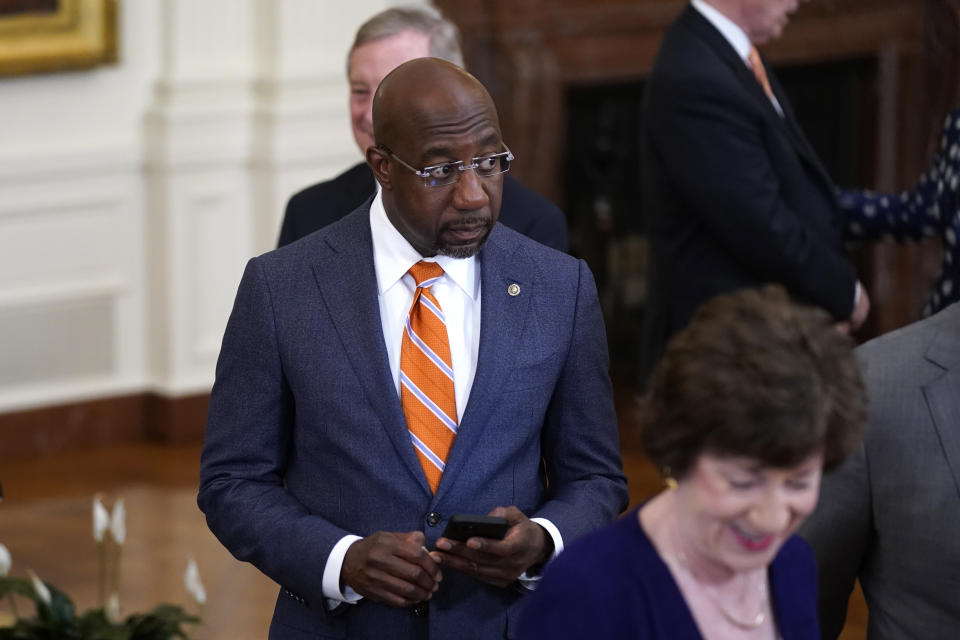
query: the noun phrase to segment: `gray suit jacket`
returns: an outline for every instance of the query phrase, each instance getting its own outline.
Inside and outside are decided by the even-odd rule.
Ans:
[[[858,349],[864,369],[870,405],[868,431],[864,443],[846,463],[825,477],[818,509],[799,531],[810,543],[819,559],[821,624],[824,638],[836,638],[844,624],[847,602],[856,577],[860,579],[869,610],[868,640],[953,639],[960,637],[960,304],[955,304],[932,317],[871,341]]]
[[[366,601],[327,612],[322,594],[322,574],[330,549],[345,534],[421,530],[431,549],[452,513],[486,513],[495,506],[513,504],[527,514],[551,520],[567,542],[615,518],[628,502],[622,473],[603,322],[593,279],[585,263],[548,248],[497,223],[481,253],[482,304],[478,362],[469,400],[436,495],[432,495],[413,449],[389,367],[381,327],[367,203],[349,216],[303,239],[249,261],[224,338],[211,399],[202,461],[199,503],[213,532],[237,558],[250,562],[281,585],[270,638],[509,638],[522,593],[515,588],[497,589],[448,568],[427,612],[393,608]],[[520,286],[519,296],[506,292],[513,282]]]

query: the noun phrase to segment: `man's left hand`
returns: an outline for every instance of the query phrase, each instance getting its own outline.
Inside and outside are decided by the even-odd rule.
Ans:
[[[503,540],[475,537],[461,542],[442,537],[437,540],[436,547],[438,551],[431,554],[443,565],[459,570],[487,583],[500,587],[509,586],[525,571],[534,566],[544,563],[553,551],[552,539],[544,528],[532,521],[514,506],[494,508],[488,515],[506,518],[510,526]]]

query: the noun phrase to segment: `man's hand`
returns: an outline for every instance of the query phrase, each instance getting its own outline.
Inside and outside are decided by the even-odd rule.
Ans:
[[[488,515],[507,518],[510,527],[503,540],[476,537],[460,542],[441,537],[436,544],[438,551],[433,554],[442,564],[471,575],[480,580],[499,587],[509,586],[526,570],[547,560],[554,549],[552,540],[544,528],[528,519],[520,510],[513,506],[495,508]]]
[[[361,595],[374,601],[397,607],[406,607],[429,599],[437,589],[442,576],[439,565],[424,547],[425,539],[423,532],[416,531],[407,533],[377,532],[353,543],[346,552],[341,571],[341,583],[350,587]]]
[[[859,299],[857,300],[852,314],[850,320],[851,331],[855,332],[863,325],[866,320],[870,310],[870,300],[866,289],[863,284],[858,282],[860,291]]]
[[[839,322],[835,325],[838,330],[848,334],[857,331],[865,322],[870,310],[870,301],[866,289],[859,280],[857,284],[859,291],[859,295],[856,300],[851,316],[848,320]]]

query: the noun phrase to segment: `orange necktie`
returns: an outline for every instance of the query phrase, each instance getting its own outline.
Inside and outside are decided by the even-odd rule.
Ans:
[[[402,339],[400,365],[401,403],[413,444],[431,489],[435,494],[450,449],[458,428],[451,354],[443,312],[429,288],[445,273],[437,263],[421,261],[411,267],[409,272],[418,285],[407,319]]]
[[[771,101],[775,100],[774,95],[765,70],[758,51],[755,46],[751,45],[748,57],[748,61],[753,72],[757,80],[760,84],[767,96]]]

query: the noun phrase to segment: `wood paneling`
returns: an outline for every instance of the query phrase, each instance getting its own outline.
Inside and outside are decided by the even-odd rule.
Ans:
[[[155,394],[136,394],[79,402],[9,413],[0,415],[0,463],[53,455],[62,452],[95,448],[110,445],[150,440],[171,443],[199,442],[203,437],[209,394],[201,394],[172,398]]]

